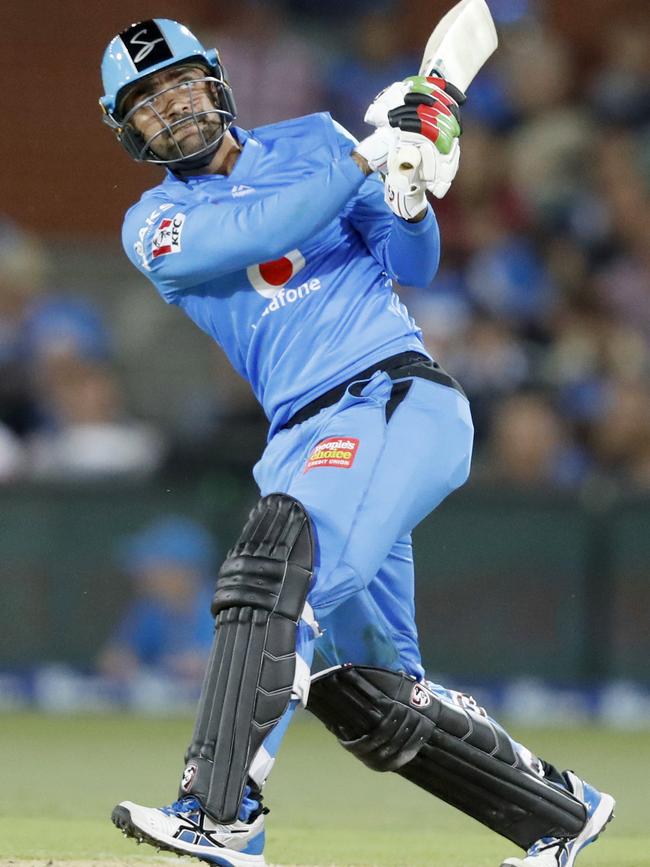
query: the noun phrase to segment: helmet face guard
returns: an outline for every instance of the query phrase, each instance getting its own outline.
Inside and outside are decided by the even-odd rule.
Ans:
[[[103,120],[112,128],[121,143],[134,160],[164,165],[177,170],[198,168],[208,163],[236,116],[236,107],[230,86],[216,50],[207,51],[185,26],[165,19],[154,19],[133,25],[113,39],[106,50],[102,64],[102,75],[105,93],[100,102],[104,115]],[[177,66],[191,66],[205,69],[205,75],[168,86],[146,96],[124,110],[130,92],[134,86],[155,73]],[[179,119],[164,120],[156,104],[161,97],[180,88],[188,110]],[[158,128],[146,139],[132,122],[135,115],[143,112],[156,118]],[[198,141],[192,149],[186,149],[177,135],[191,125],[198,133]],[[206,91],[209,105],[206,109]]]

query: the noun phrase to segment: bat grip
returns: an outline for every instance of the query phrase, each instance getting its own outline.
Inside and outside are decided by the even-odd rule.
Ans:
[[[409,172],[417,169],[421,161],[421,157],[419,149],[412,145],[404,145],[398,151],[396,161],[400,172]]]

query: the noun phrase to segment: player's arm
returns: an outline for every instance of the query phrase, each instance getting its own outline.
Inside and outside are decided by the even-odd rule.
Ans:
[[[348,153],[304,179],[287,186],[280,192],[251,203],[163,203],[164,210],[151,211],[151,200],[136,205],[127,215],[123,231],[123,244],[129,258],[166,296],[256,263],[276,259],[324,228],[342,209],[363,183],[365,175]],[[161,237],[161,223],[172,220],[163,227]]]
[[[410,222],[397,216],[386,207],[384,185],[380,175],[375,173],[370,175],[357,193],[346,206],[345,215],[363,239],[370,252],[391,277],[404,285],[426,287],[432,282],[438,267],[440,254],[440,238],[437,222],[430,206],[426,205],[417,221]],[[344,128],[334,120],[333,125],[341,155],[348,153],[358,154],[359,142]]]
[[[387,208],[384,199],[384,186],[379,176],[371,176],[366,181],[360,191],[349,204],[346,210],[346,216],[363,239],[370,252],[392,278],[404,285],[426,288],[431,283],[437,271],[440,257],[440,237],[437,221],[431,208],[428,204],[420,221],[410,222],[395,215]]]

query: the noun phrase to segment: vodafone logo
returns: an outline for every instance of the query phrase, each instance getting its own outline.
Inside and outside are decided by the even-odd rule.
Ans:
[[[248,267],[246,273],[252,285],[261,296],[267,299],[273,299],[292,277],[304,268],[306,263],[304,257],[300,251],[296,249],[286,254],[279,259]]]

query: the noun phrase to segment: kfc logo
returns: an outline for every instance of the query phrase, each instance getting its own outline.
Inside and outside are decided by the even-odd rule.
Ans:
[[[152,255],[155,260],[160,256],[181,252],[181,238],[183,227],[185,220],[185,214],[179,212],[173,217],[166,217],[161,220],[156,229],[153,237],[152,248]]]

